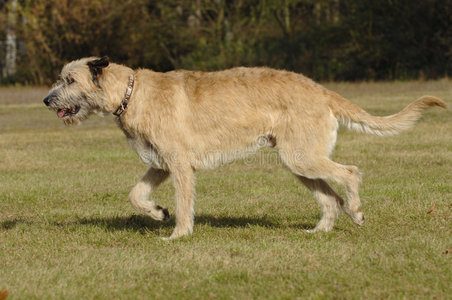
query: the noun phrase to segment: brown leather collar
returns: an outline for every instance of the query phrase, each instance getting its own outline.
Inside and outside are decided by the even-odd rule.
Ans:
[[[129,80],[128,86],[124,97],[122,102],[120,106],[113,114],[117,116],[118,117],[126,110],[127,106],[132,94],[134,85],[134,75],[130,75]]]

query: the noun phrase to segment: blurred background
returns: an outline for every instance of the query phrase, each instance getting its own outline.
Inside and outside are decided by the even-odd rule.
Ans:
[[[319,81],[396,80],[441,78],[452,75],[452,0],[247,0],[228,1],[224,0],[134,0],[0,0],[0,84],[44,85],[54,81],[62,66],[68,61],[86,56],[109,55],[113,61],[135,67],[143,67],[164,71],[180,68],[206,70],[215,70],[238,66],[267,66],[300,72]]]

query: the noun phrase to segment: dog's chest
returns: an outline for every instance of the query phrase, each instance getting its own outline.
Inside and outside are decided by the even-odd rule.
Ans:
[[[167,169],[167,165],[157,151],[153,145],[147,141],[141,140],[143,139],[138,139],[128,138],[128,142],[131,147],[136,151],[142,161],[147,164],[155,168],[160,169]]]

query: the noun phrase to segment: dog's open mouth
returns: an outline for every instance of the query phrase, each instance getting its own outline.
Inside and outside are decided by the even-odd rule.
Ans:
[[[57,110],[57,114],[58,118],[62,118],[73,115],[77,114],[79,112],[80,108],[78,105],[77,107],[69,109],[59,109]]]

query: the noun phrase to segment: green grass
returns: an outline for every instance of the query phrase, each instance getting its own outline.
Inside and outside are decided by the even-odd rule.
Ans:
[[[429,110],[415,128],[395,137],[382,138],[340,130],[334,158],[338,162],[357,165],[364,174],[360,191],[367,223],[360,229],[343,215],[331,233],[307,234],[302,230],[314,227],[320,217],[320,211],[313,197],[279,164],[273,151],[264,151],[249,159],[197,174],[197,189],[195,231],[190,238],[167,242],[158,238],[170,235],[175,219],[161,223],[135,213],[127,201],[128,192],[146,170],[110,117],[104,118],[93,117],[82,126],[66,127],[40,103],[46,89],[2,88],[0,92],[0,287],[9,290],[9,299],[33,299],[58,298],[73,299],[232,298],[305,299],[414,298],[447,299],[452,295],[452,137],[451,112],[439,109]],[[452,105],[452,80],[434,82],[331,84],[327,85],[374,114],[393,114],[423,94],[437,95]],[[173,190],[169,180],[152,196],[174,213]]]

